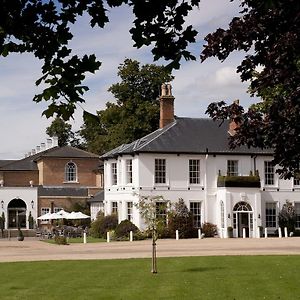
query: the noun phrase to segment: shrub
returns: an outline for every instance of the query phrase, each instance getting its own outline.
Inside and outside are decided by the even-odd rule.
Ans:
[[[148,236],[147,232],[143,232],[139,231],[135,233],[133,237],[134,240],[144,240],[148,238]]]
[[[206,237],[214,237],[217,233],[217,226],[214,224],[207,222],[202,225],[202,232],[205,236]]]
[[[281,227],[283,231],[284,227],[287,227],[288,233],[292,232],[295,230],[296,218],[296,212],[294,207],[291,202],[290,203],[287,199],[286,202],[283,206],[280,212],[278,217],[279,219],[279,227]]]
[[[107,231],[114,230],[115,230],[118,224],[118,219],[117,215],[113,214],[113,215],[104,216],[103,214],[100,214],[95,221],[92,222],[91,227],[90,233],[92,237],[99,238],[106,238],[106,235]]]
[[[162,220],[157,223],[157,232],[158,238],[169,238],[171,237],[169,229],[165,223],[166,222]]]
[[[66,237],[62,236],[55,236],[54,240],[56,244],[61,245],[67,245],[67,242]]]
[[[138,232],[139,231],[138,227],[131,222],[132,221],[127,220],[123,220],[115,229],[116,237],[121,238],[127,237],[128,239],[130,231],[132,231],[134,234]]]
[[[169,233],[172,238],[175,238],[177,229],[179,232],[179,237],[182,238],[190,238],[195,236],[197,230],[194,228],[193,219],[192,213],[188,211],[188,209],[183,200],[184,199],[179,199],[179,200],[175,205],[173,210],[169,213],[168,218],[168,225]]]

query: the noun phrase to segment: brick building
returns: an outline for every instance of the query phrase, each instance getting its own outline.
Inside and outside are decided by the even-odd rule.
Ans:
[[[79,202],[84,203],[102,189],[102,178],[101,163],[97,155],[69,146],[61,147],[57,146],[57,140],[54,139],[51,144],[49,139],[47,145],[43,143],[20,160],[0,160],[0,216],[5,216],[5,229],[11,229],[19,227],[26,228],[30,227],[29,216],[32,216],[35,223],[37,217],[48,212],[55,212],[63,208],[67,210],[71,208],[73,204]],[[37,224],[40,225],[47,224],[48,222],[43,221]]]

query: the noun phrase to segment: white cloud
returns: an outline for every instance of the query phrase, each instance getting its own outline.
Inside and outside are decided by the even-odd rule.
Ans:
[[[0,58],[0,99],[1,103],[0,110],[0,159],[19,158],[46,139],[46,128],[52,121],[40,116],[47,105],[43,103],[37,104],[31,101],[37,90],[34,83],[41,73],[40,67],[41,63],[31,55],[23,54],[21,55],[11,55],[7,58]],[[82,55],[94,53],[102,63],[99,71],[95,74],[89,74],[86,78],[85,83],[91,89],[85,94],[86,103],[82,105],[86,110],[93,112],[104,108],[107,101],[113,100],[112,95],[107,92],[108,87],[119,80],[117,76],[117,69],[126,57],[139,60],[142,64],[154,62],[149,47],[138,49],[132,47],[133,43],[129,31],[132,24],[132,18],[129,14],[130,9],[125,7],[111,9],[109,16],[111,21],[104,30],[90,28],[86,16],[81,17],[74,26],[74,39],[71,44],[74,54]],[[242,84],[238,76],[234,71],[243,56],[237,52],[222,64],[216,59],[209,59],[203,63],[197,62],[184,62],[180,70],[173,73],[176,77],[173,83],[173,92],[176,98],[175,103],[175,113],[180,116],[203,117],[208,104],[212,101],[223,100],[231,101],[236,98],[240,99],[242,104],[246,106],[252,101],[246,93],[247,84]],[[231,18],[237,15],[239,10],[238,1],[231,2],[227,0],[201,0],[200,10],[195,9],[186,22],[195,25],[200,32],[197,38],[198,43],[190,47],[195,55],[199,57],[204,36],[219,27],[226,27]],[[75,115],[75,119],[72,123],[75,129],[79,129],[82,122],[82,110],[78,109]]]

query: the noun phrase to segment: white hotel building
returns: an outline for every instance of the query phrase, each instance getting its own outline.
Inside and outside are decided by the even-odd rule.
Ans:
[[[300,183],[299,179],[284,180],[279,178],[272,163],[272,151],[242,147],[231,150],[228,146],[228,136],[233,133],[229,128],[229,122],[224,122],[221,126],[216,122],[206,118],[175,118],[173,105],[174,99],[169,86],[164,85],[160,99],[161,103],[161,110],[160,129],[132,143],[120,146],[104,155],[104,201],[106,214],[118,212],[119,220],[129,219],[139,227],[143,227],[143,222],[137,209],[134,204],[138,202],[140,196],[153,196],[158,195],[172,202],[177,202],[179,198],[183,199],[189,209],[193,212],[195,226],[199,228],[203,222],[210,222],[217,225],[220,236],[227,237],[227,227],[233,227],[233,237],[241,237],[245,227],[247,236],[254,237],[258,235],[258,226],[267,227],[270,233],[275,231],[278,226],[278,213],[287,199],[294,204],[297,212],[297,226],[300,230]],[[260,176],[248,176],[256,174]]]

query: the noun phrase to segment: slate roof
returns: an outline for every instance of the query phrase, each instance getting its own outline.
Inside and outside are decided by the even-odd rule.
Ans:
[[[51,148],[20,160],[12,161],[10,163],[0,166],[0,170],[11,171],[33,171],[38,170],[36,162],[41,159],[46,157],[67,158],[99,158],[99,156],[95,154],[91,153],[69,146],[60,147],[56,146],[56,147]]]
[[[0,168],[4,166],[13,162],[15,162],[15,160],[0,160]]]
[[[55,196],[61,196],[84,197],[88,197],[88,188],[82,188],[60,187],[47,187],[39,186],[38,189],[38,196],[50,196],[48,197]]]
[[[225,121],[220,127],[220,122],[215,122],[211,119],[207,118],[177,118],[174,121],[163,128],[159,129],[148,135],[129,144],[122,145],[108,152],[101,157],[106,159],[118,156],[124,154],[151,153],[202,154],[255,154],[261,154],[272,155],[273,152],[269,149],[249,148],[245,146],[231,150],[228,145],[228,140],[229,136],[228,129],[229,121]]]
[[[104,200],[104,190],[102,190],[98,192],[93,196],[89,199],[88,198],[88,202],[92,203],[93,202],[103,202]]]

